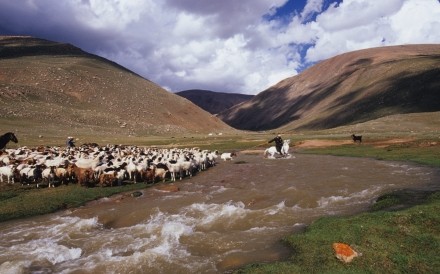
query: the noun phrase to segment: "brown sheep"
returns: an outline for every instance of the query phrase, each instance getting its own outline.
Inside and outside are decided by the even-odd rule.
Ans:
[[[112,185],[117,184],[118,179],[117,178],[117,172],[115,171],[111,171],[113,172],[104,173],[100,174],[99,179],[99,184],[101,187],[106,186],[114,186]]]
[[[139,176],[141,181],[147,183],[154,183],[154,181],[155,175],[154,177],[155,172],[154,169],[148,168],[145,170],[143,170],[139,172]]]
[[[94,177],[94,173],[92,168],[81,168],[75,165],[73,168],[73,173],[77,179],[77,182],[82,186],[90,185],[95,183]]]
[[[155,168],[154,171],[155,171],[154,176],[155,181],[157,179],[162,180],[162,182],[166,182],[165,181],[166,176],[169,171],[163,168]]]

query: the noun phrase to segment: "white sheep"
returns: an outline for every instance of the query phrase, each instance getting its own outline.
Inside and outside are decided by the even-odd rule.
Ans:
[[[230,153],[222,153],[220,157],[222,159],[225,161],[229,160],[233,160],[233,157],[235,157],[238,155],[234,152]]]
[[[7,166],[1,166],[0,169],[0,178],[2,183],[4,182],[3,179],[4,176],[7,177],[7,183],[10,184],[10,182],[14,183],[14,174],[16,170],[16,167],[13,165],[9,165]]]
[[[47,182],[49,189],[52,185],[52,187],[55,187],[54,180],[55,182],[55,171],[56,167],[54,166],[50,166],[43,169],[42,174],[42,179]],[[37,188],[39,187],[39,183],[37,183]]]

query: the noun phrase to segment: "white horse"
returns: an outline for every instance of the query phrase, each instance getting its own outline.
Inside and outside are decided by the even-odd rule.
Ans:
[[[288,140],[284,140],[283,145],[281,149],[281,154],[278,152],[275,146],[272,146],[264,151],[264,157],[267,158],[271,159],[280,158],[289,158],[293,157],[289,154],[289,151],[290,139],[286,139]],[[278,157],[275,156],[278,155]]]

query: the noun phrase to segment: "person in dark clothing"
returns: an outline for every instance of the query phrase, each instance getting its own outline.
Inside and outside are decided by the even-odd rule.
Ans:
[[[75,147],[74,140],[74,138],[72,137],[68,137],[66,141],[67,148],[68,147],[70,148]]]
[[[277,136],[268,142],[269,143],[275,142],[275,145],[278,152],[279,153],[282,155],[284,154],[282,153],[281,149],[283,145],[283,139],[282,139],[280,134],[277,135]]]

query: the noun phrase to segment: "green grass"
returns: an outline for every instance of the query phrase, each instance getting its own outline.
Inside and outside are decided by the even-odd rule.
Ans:
[[[0,222],[15,219],[45,214],[55,212],[61,209],[72,208],[79,207],[87,202],[119,193],[132,191],[148,187],[143,183],[138,184],[131,184],[122,186],[110,187],[96,187],[90,188],[82,187],[76,184],[65,185],[54,188],[44,188],[36,189],[35,185],[31,186],[5,186],[0,189]]]
[[[440,262],[439,258],[440,240],[440,192],[436,192],[428,197],[425,203],[403,210],[390,212],[381,210],[362,214],[350,217],[322,217],[310,225],[305,233],[297,234],[286,237],[284,241],[292,250],[292,255],[288,261],[271,264],[254,264],[236,271],[236,273],[440,273]],[[354,259],[351,263],[345,264],[337,259],[332,248],[333,242],[341,242],[349,244],[362,255]]]
[[[324,148],[312,148],[300,150],[301,153],[319,154],[326,155],[361,157],[367,157],[381,160],[402,161],[408,161],[420,164],[436,167],[440,167],[440,146],[433,140],[417,140],[406,143],[394,144],[384,147],[379,147],[368,144],[355,144],[336,146]],[[431,145],[435,143],[437,145]]]

